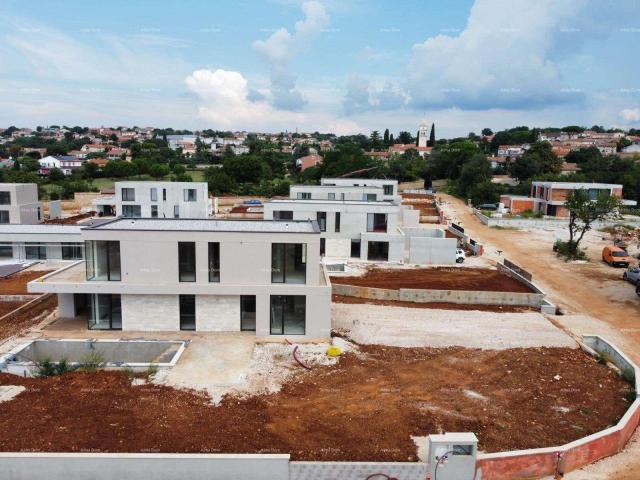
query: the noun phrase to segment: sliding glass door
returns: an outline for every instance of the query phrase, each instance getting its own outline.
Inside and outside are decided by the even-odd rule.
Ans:
[[[254,295],[248,296],[249,295],[244,295],[240,297],[241,315],[241,331],[256,331],[256,298]]]
[[[271,335],[304,335],[306,328],[306,297],[298,295],[272,295],[270,298],[270,312],[271,316],[270,323],[271,326],[270,331]]]
[[[117,294],[89,294],[89,309],[88,328],[91,330],[122,330],[122,324],[121,297]]]

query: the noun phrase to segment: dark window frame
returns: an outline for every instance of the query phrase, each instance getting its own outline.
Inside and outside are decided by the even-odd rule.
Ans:
[[[121,195],[122,201],[135,201],[135,188],[127,187],[121,187]]]
[[[0,210],[0,224],[9,224],[10,222],[10,215],[8,210]]]
[[[327,221],[327,212],[319,211],[316,214],[316,218],[319,228],[321,232],[325,232],[326,231]]]
[[[293,219],[293,211],[289,210],[274,210],[273,215],[273,219],[277,221],[292,221]]]
[[[337,233],[339,233],[341,229],[341,213],[339,212],[335,212],[334,227],[334,231]]]
[[[11,205],[11,192],[7,191],[0,191],[0,205]]]
[[[270,295],[270,335],[306,335],[306,295]],[[304,318],[303,321],[303,331],[294,333],[286,330],[285,317],[286,313],[285,306],[291,301],[294,305],[296,301],[301,299],[303,299],[303,306],[304,304],[303,313]],[[282,311],[279,321],[281,327],[279,331],[274,331],[274,318],[275,308],[279,305],[274,305],[274,303],[280,301],[281,313]]]
[[[121,281],[122,274],[121,269],[120,241],[85,240],[85,257],[86,277],[87,281]],[[106,259],[107,279],[95,279],[95,274],[94,261],[97,250],[96,244],[101,243],[106,244],[104,250],[106,253]],[[116,266],[116,256],[117,258],[117,269]]]
[[[210,283],[220,283],[221,279],[220,270],[220,242],[208,242],[208,265],[209,273],[208,278]]]
[[[180,330],[189,331],[195,331],[197,328],[197,314],[196,295],[179,295],[179,314]],[[189,320],[192,315],[193,319],[193,328],[189,327],[185,327],[184,324]],[[184,311],[186,307],[189,307],[193,306],[193,313],[187,312]]]
[[[89,294],[88,308],[87,329],[90,330],[102,331],[113,330],[122,330],[122,313],[121,294],[96,294]],[[95,315],[94,306],[94,297],[97,297],[98,304],[100,301],[100,297],[109,297],[108,304],[109,302],[109,328],[95,328],[95,322],[92,327],[93,316]],[[119,327],[114,327],[114,312],[119,310],[114,308],[115,303],[119,304],[120,319],[119,320]],[[117,302],[113,301],[117,298]]]
[[[271,260],[272,271],[271,278],[271,283],[284,284],[306,284],[307,274],[307,245],[304,243],[272,243]],[[287,254],[290,249],[294,249],[294,271],[296,268],[295,263],[297,262],[304,267],[303,282],[293,282],[287,280],[288,264],[288,256]],[[282,265],[276,265],[276,260],[279,256],[282,260]],[[282,247],[283,251],[279,255],[275,252]],[[300,251],[299,260],[296,250],[299,246]],[[281,281],[276,279],[279,276],[283,277]]]
[[[256,295],[240,295],[240,304],[241,326],[240,331],[256,331]],[[253,304],[253,327],[246,328],[245,320],[247,320],[245,316],[247,313],[251,313],[250,311],[248,312],[244,306],[248,302]]]

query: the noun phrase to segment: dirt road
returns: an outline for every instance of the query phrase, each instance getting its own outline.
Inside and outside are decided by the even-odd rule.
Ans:
[[[591,261],[587,263],[563,262],[553,253],[552,246],[557,236],[566,233],[559,231],[524,231],[493,228],[483,225],[460,200],[445,194],[438,194],[445,203],[444,208],[450,218],[461,224],[467,233],[485,245],[486,255],[497,260],[506,257],[532,273],[534,281],[548,294],[548,299],[560,307],[566,315],[555,317],[559,324],[578,334],[593,333],[605,336],[625,351],[636,363],[640,363],[640,300],[635,294],[632,286],[621,280],[622,270],[609,267],[600,261],[601,248],[608,243],[600,232],[590,232],[585,239],[585,246]],[[578,472],[565,478],[614,478],[618,480],[640,478],[640,442],[635,441],[621,455],[599,462],[598,476]],[[624,463],[618,457],[627,458]],[[636,432],[635,439],[640,435]]]

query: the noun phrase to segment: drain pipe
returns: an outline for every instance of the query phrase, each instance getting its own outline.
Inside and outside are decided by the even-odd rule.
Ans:
[[[296,345],[293,350],[292,354],[294,359],[299,365],[307,370],[312,370],[312,368],[308,365],[307,365],[300,360],[297,354],[299,348],[300,347]],[[286,337],[285,340],[289,345],[293,345],[292,344]]]

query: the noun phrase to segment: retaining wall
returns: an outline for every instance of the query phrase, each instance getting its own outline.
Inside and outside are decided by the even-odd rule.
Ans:
[[[499,292],[451,290],[415,289],[401,289],[395,290],[337,284],[332,283],[332,294],[370,299],[413,302],[418,303],[428,303],[441,302],[463,304],[502,305],[510,305],[540,307],[545,295],[541,292],[535,293]]]
[[[636,389],[636,398],[620,421],[614,426],[570,443],[556,447],[487,454],[480,454],[477,458],[477,468],[482,468],[482,479],[487,480],[507,480],[517,478],[536,478],[555,475],[557,466],[560,472],[566,473],[622,451],[640,422],[640,398]],[[606,353],[614,364],[623,372],[633,376],[633,384],[637,386],[640,370],[618,348],[598,336],[586,335],[582,338],[585,345],[598,353]]]
[[[568,219],[546,218],[533,218],[529,219],[523,218],[504,217],[500,218],[493,217],[489,217],[485,215],[477,209],[473,209],[473,213],[482,223],[491,227],[496,227],[520,229],[547,229],[551,228],[560,229],[566,229],[568,224]],[[630,218],[625,218],[610,220],[602,222],[595,222],[592,228],[597,229],[621,223],[639,226],[640,223],[635,216]]]
[[[195,454],[111,454],[89,453],[0,453],[0,477],[4,480],[120,480],[173,480],[178,479],[201,480],[227,480],[232,479],[255,480],[289,480],[289,455],[250,455],[236,454],[217,455]]]

